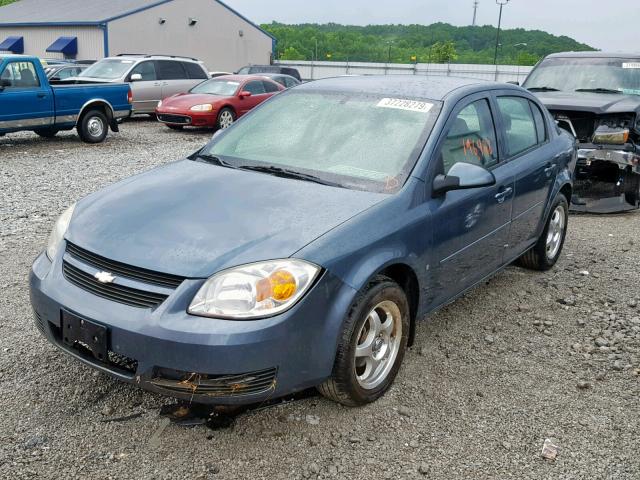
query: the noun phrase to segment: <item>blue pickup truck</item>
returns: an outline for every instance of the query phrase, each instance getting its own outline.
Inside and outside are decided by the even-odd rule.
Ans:
[[[51,85],[38,58],[18,55],[0,55],[0,136],[16,131],[33,131],[40,136],[48,138],[53,137],[60,131],[76,128],[81,139],[88,143],[101,143],[106,137],[110,127],[113,132],[118,132],[118,120],[129,116],[132,108],[132,95],[128,84],[84,84],[76,82],[67,84]]]

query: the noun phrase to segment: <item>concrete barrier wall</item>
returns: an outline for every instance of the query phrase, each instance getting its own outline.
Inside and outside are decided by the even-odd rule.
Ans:
[[[504,82],[511,81],[517,81],[522,82],[533,68],[528,66],[467,64],[429,64],[425,63],[411,64],[394,64],[351,62],[278,61],[277,64],[289,66],[297,68],[304,79],[311,80],[344,75],[371,75],[404,74],[443,76],[454,76]]]

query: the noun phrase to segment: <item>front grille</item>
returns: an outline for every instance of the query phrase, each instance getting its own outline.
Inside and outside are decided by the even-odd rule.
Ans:
[[[158,114],[157,117],[159,121],[167,123],[176,124],[180,124],[187,125],[191,123],[191,118],[187,116],[180,115],[164,114]]]
[[[67,242],[66,252],[72,256],[97,269],[107,271],[113,274],[151,284],[165,287],[176,288],[184,281],[184,277],[157,272],[132,266],[105,258],[81,248],[69,242]]]
[[[154,385],[172,392],[219,397],[236,397],[260,394],[275,389],[277,369],[272,368],[250,373],[230,375],[213,375],[181,372],[167,369],[156,369],[154,376],[150,382]]]
[[[92,275],[81,270],[65,261],[63,263],[63,273],[66,279],[75,285],[96,295],[119,303],[139,308],[154,308],[158,306],[168,298],[167,295],[140,290],[116,284],[104,284],[100,282]]]

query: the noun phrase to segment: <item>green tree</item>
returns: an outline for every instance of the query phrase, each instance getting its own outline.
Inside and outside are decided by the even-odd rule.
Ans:
[[[432,46],[432,54],[431,58],[433,63],[449,63],[453,62],[457,59],[458,55],[457,56],[455,45],[453,41],[448,41],[446,42],[438,42]]]
[[[280,56],[280,59],[285,60],[304,60],[306,59],[305,55],[298,51],[295,47],[291,46],[292,47],[287,47],[282,53]]]

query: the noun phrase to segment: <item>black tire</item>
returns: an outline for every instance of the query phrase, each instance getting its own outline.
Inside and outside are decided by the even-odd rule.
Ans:
[[[331,377],[317,388],[322,395],[344,405],[354,407],[373,402],[385,394],[392,384],[402,363],[407,346],[410,329],[410,313],[408,301],[405,293],[399,285],[388,277],[377,276],[358,294],[344,322],[343,329],[339,341]],[[361,336],[363,327],[368,320],[368,315],[382,302],[391,302],[397,306],[400,314],[402,328],[399,349],[391,367],[383,381],[376,388],[367,389],[362,387],[357,377],[356,356],[356,347]]]
[[[107,135],[109,127],[109,123],[105,114],[99,110],[90,110],[83,115],[80,120],[77,127],[78,133],[82,141],[93,144],[100,143],[104,141]]]
[[[566,198],[563,194],[559,194],[553,204],[548,217],[542,234],[535,245],[518,259],[517,264],[528,269],[540,271],[546,271],[551,269],[557,262],[562,252],[566,237],[568,221],[568,202]],[[564,213],[564,226],[561,233],[559,247],[555,253],[549,254],[547,247],[547,241],[552,222],[555,213],[557,209],[561,209]]]
[[[216,125],[217,129],[224,129],[229,127],[232,123],[236,121],[237,117],[236,113],[229,107],[222,108],[219,113],[217,118]],[[225,121],[225,115],[230,115],[231,120],[231,124],[227,124]]]
[[[59,131],[58,129],[54,128],[41,128],[34,130],[34,132],[41,137],[46,138],[52,138],[56,136]]]
[[[173,130],[179,131],[183,130],[184,126],[180,125],[178,125],[166,124],[168,128],[172,129]]]

